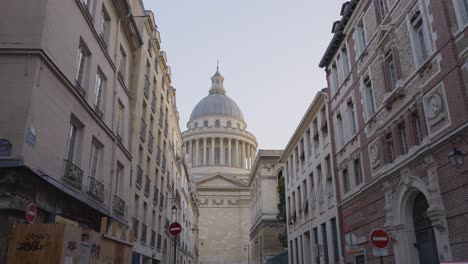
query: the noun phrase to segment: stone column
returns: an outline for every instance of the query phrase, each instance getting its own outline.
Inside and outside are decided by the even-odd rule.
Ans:
[[[196,139],[196,146],[195,159],[194,166],[199,166],[200,163],[199,152],[200,154],[199,149],[199,139]]]
[[[254,146],[252,144],[252,155],[253,163],[255,161],[256,157],[256,150]]]
[[[221,137],[219,140],[220,140],[220,165],[225,165],[224,158],[224,151],[225,153],[224,148],[224,138]]]
[[[241,168],[245,169],[245,144],[242,140],[241,143]]]
[[[232,160],[231,153],[232,149],[231,142],[232,139],[231,138],[227,138],[228,142],[228,164],[226,165],[231,166],[232,166]]]
[[[212,137],[211,140],[211,144],[210,163],[211,165],[215,165],[215,137]]]
[[[239,154],[239,140],[236,139],[235,141],[236,143],[235,159],[235,167],[240,167]]]
[[[193,158],[194,160],[193,156],[192,147],[193,143],[192,145],[192,140],[188,141],[187,141],[186,145],[187,144],[188,151],[187,154],[188,154],[190,159],[193,165]]]
[[[250,155],[250,144],[247,143],[246,146],[246,164],[247,162],[246,166],[247,164],[246,168],[249,169],[251,168],[251,165],[250,160],[251,162]]]
[[[203,149],[202,153],[203,157],[202,156],[203,161],[203,165],[206,166],[207,164],[206,155],[207,157],[206,153],[207,147],[207,139],[205,138],[203,138]]]

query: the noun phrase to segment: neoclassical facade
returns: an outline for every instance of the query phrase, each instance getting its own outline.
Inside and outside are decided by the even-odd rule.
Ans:
[[[209,94],[196,105],[187,124],[188,130],[183,133],[184,147],[192,162],[192,174],[196,181],[196,186],[200,203],[199,210],[199,263],[248,263],[248,253],[250,218],[250,193],[248,185],[248,179],[250,171],[256,156],[257,142],[255,136],[246,130],[247,125],[240,109],[232,99],[227,96],[223,84],[224,79],[217,69],[215,75],[211,78],[212,84]]]

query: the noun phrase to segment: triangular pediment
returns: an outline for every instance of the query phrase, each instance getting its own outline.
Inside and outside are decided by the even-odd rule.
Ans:
[[[196,184],[197,184],[197,188],[237,188],[241,187],[243,188],[247,187],[247,185],[234,179],[229,178],[225,176],[219,175],[215,175],[213,176],[209,176],[198,180]]]

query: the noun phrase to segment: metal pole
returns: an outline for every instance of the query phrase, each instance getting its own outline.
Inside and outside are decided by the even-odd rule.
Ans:
[[[383,264],[383,256],[380,256],[380,264]]]
[[[176,244],[177,236],[174,236],[174,254],[173,252],[174,256],[174,263],[172,264],[176,264]]]

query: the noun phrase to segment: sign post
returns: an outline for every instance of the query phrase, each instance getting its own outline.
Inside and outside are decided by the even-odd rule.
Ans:
[[[169,232],[174,238],[174,263],[176,263],[176,248],[177,236],[179,236],[182,230],[182,226],[178,223],[176,222],[174,222],[170,224],[169,228]]]
[[[388,256],[388,251],[387,246],[389,245],[390,239],[389,235],[388,234],[385,230],[378,228],[379,229],[374,229],[370,234],[370,242],[372,243],[373,247],[373,255],[375,256],[379,256],[380,258],[380,263],[383,264],[383,256]]]
[[[28,223],[32,224],[36,218],[37,216],[37,208],[35,204],[34,203],[30,203],[26,208],[25,215],[25,217]]]

